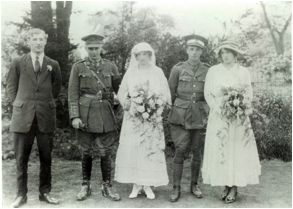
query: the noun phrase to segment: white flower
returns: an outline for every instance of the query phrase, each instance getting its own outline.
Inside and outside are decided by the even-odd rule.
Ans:
[[[238,99],[234,99],[233,103],[236,108],[239,104],[240,102]]]
[[[132,94],[133,97],[137,97],[138,96],[138,92],[136,91],[135,90]]]
[[[154,107],[155,104],[153,99],[151,99],[153,98],[149,99],[148,104],[151,106],[149,107]]]
[[[163,103],[164,102],[160,99],[158,99],[156,103],[161,106]]]
[[[157,115],[160,116],[163,112],[162,108],[159,108],[157,111]]]
[[[162,121],[163,118],[160,116],[156,118],[156,122],[158,123]]]
[[[142,113],[142,112],[146,111],[145,110],[144,106],[138,106],[137,109],[137,111]]]
[[[135,100],[136,103],[142,103],[143,101],[141,97],[137,97]]]
[[[149,118],[149,114],[146,112],[142,114],[142,117],[145,119]]]
[[[247,115],[251,115],[253,112],[251,108],[247,109],[245,111],[246,116]]]
[[[52,71],[52,66],[51,65],[47,65],[47,69],[48,71]]]

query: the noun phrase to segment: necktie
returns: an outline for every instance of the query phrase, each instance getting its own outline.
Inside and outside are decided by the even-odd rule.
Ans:
[[[38,57],[36,57],[35,66],[35,71],[37,75],[40,71],[40,67],[41,69],[40,64],[40,63],[38,59],[40,58]]]

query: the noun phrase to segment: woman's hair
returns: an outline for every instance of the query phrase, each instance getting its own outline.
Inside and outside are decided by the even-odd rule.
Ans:
[[[150,58],[152,56],[152,52],[150,51],[145,51],[143,52],[147,52]],[[139,52],[135,54],[135,57],[137,57],[137,55]]]
[[[237,52],[231,49],[225,48],[224,48],[220,50],[219,49],[218,56],[219,59],[222,63],[223,61],[221,55],[221,51],[224,49],[232,53],[234,55],[235,59],[237,58],[238,54]]]
[[[45,31],[38,28],[32,28],[34,29],[30,29],[28,32],[28,35],[27,36],[29,41],[31,37],[36,34],[43,34],[45,39],[47,40],[48,36],[45,32]]]

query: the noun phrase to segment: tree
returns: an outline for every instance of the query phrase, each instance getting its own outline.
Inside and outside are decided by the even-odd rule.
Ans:
[[[72,11],[72,1],[56,1],[56,11],[53,11],[50,1],[31,1],[31,18],[24,18],[31,26],[31,27],[43,29],[48,35],[47,46],[46,44],[45,52],[48,56],[58,61],[61,69],[63,85],[68,82],[68,73],[70,68],[68,68],[68,57],[71,50],[76,48],[76,45],[70,44],[69,37],[70,18]]]
[[[278,55],[280,55],[284,53],[284,36],[287,29],[290,23],[291,23],[292,13],[287,17],[286,18],[286,13],[272,15],[271,19],[269,19],[269,15],[266,8],[266,4],[265,3],[261,1],[260,4],[263,11],[264,18],[268,29],[269,29],[275,48]],[[291,11],[291,4],[293,4],[289,1],[290,2],[284,2],[286,8],[284,9]]]

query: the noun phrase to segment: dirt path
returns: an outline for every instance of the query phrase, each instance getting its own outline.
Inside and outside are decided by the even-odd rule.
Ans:
[[[153,200],[147,199],[143,194],[134,200],[128,198],[132,188],[132,184],[121,184],[117,182],[113,182],[114,188],[122,195],[122,200],[118,202],[113,202],[103,197],[100,191],[101,174],[98,160],[94,161],[92,173],[92,184],[93,190],[92,194],[87,200],[80,202],[76,201],[75,197],[81,185],[81,163],[79,162],[55,159],[52,168],[52,195],[60,200],[61,204],[57,206],[49,205],[38,200],[38,186],[39,162],[30,162],[28,183],[28,203],[22,206],[24,208],[56,208],[60,207],[65,208],[105,208],[109,207],[118,208],[159,208],[219,208],[223,207],[231,208],[235,207],[244,208],[249,208],[292,207],[292,162],[287,163],[275,160],[271,161],[262,161],[262,174],[259,185],[252,185],[238,189],[237,201],[232,204],[226,204],[218,199],[222,189],[221,187],[213,187],[199,183],[205,198],[197,199],[190,194],[189,189],[190,175],[189,160],[186,159],[183,173],[181,198],[178,202],[172,203],[168,201],[169,193],[171,189],[171,182],[168,186],[153,188],[157,199]],[[15,197],[16,191],[15,160],[2,161],[2,207],[7,209]],[[167,159],[168,168],[168,172],[170,180],[172,174],[171,159]]]

